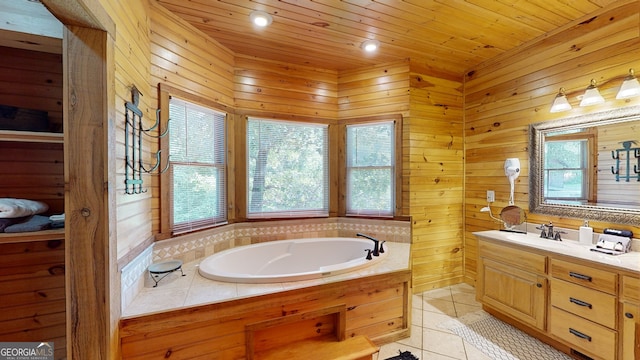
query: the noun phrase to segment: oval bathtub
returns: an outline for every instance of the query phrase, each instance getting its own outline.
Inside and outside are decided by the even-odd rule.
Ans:
[[[255,244],[233,248],[208,256],[199,265],[199,274],[210,279],[229,282],[250,283],[272,283],[305,280],[340,274],[362,268],[376,263],[386,256],[388,249],[384,246],[385,252],[370,260],[366,259],[366,249],[373,249],[373,242],[369,240],[352,238],[312,238],[308,239],[282,240]]]

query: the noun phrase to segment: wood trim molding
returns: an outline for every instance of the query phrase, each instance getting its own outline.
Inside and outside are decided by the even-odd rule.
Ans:
[[[78,26],[106,31],[111,37],[115,39],[116,27],[114,22],[106,11],[101,5],[99,0],[40,0],[53,15],[65,25],[70,26]]]

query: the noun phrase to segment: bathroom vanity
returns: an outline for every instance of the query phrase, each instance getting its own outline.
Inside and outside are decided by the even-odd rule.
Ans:
[[[555,241],[541,238],[536,234],[518,234],[500,231],[484,231],[473,233],[478,239],[479,252],[476,297],[487,311],[538,338],[574,356],[606,360],[631,360],[640,358],[637,330],[640,321],[640,251],[614,256],[590,251],[591,246],[581,245],[575,241]]]

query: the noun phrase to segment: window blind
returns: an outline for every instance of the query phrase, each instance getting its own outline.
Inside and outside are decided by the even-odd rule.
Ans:
[[[395,146],[394,121],[348,125],[346,127],[346,215],[393,216],[395,203],[395,156],[394,152]]]
[[[226,131],[225,124],[226,114],[215,110],[172,97],[169,104],[169,156],[172,184],[170,193],[172,206],[171,213],[173,234],[177,234],[227,222],[226,175]]]

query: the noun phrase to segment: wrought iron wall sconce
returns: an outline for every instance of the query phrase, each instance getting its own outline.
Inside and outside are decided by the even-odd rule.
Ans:
[[[133,85],[131,89],[132,97],[132,102],[125,102],[125,193],[128,194],[140,194],[146,192],[142,187],[143,183],[142,174],[160,174],[165,172],[168,168],[169,162],[162,168],[160,167],[161,163],[161,149],[155,153],[156,163],[149,168],[145,167],[142,161],[142,135],[157,139],[164,137],[168,134],[168,128],[162,133],[158,135],[152,135],[150,132],[158,128],[160,123],[160,109],[156,110],[156,117],[155,124],[148,129],[144,129],[142,123],[143,112],[138,108],[139,102],[139,96],[143,95]]]
[[[632,140],[622,142],[623,148],[614,150],[612,152],[612,158],[616,160],[616,166],[611,166],[611,172],[615,175],[616,181],[620,181],[620,177],[627,182],[634,178],[640,182],[640,147],[631,148],[632,144],[637,145],[638,143]],[[620,167],[621,153],[626,161],[626,165],[624,174],[620,174]],[[630,168],[632,154],[638,163],[633,166],[633,175]]]

